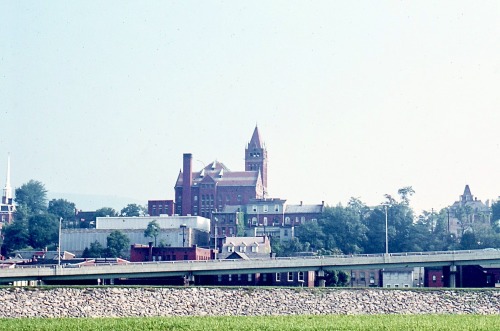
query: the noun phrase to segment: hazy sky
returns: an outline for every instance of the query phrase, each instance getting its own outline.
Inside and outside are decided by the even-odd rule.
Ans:
[[[352,195],[372,206],[381,202],[385,193],[396,195],[399,188],[412,185],[416,193],[411,201],[415,211],[439,209],[455,201],[468,183],[474,195],[483,201],[500,196],[500,5],[498,1],[286,1],[48,1],[0,1],[0,185],[4,187],[7,155],[11,155],[12,186],[18,187],[30,179],[40,180],[50,192],[108,195],[140,200],[174,198],[173,187],[182,164],[182,153],[193,153],[195,170],[217,158],[232,170],[244,170],[244,149],[257,123],[269,151],[269,195],[287,199],[289,203],[346,203]],[[76,202],[78,208],[92,208]]]

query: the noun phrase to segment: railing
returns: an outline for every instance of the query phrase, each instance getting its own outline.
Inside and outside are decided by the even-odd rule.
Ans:
[[[254,258],[249,260],[231,259],[203,260],[189,260],[167,261],[128,262],[126,263],[99,263],[86,265],[72,264],[62,264],[61,267],[66,268],[84,268],[108,266],[131,265],[148,265],[171,264],[181,264],[190,263],[198,264],[231,262],[238,261],[242,263],[249,263],[257,261],[269,261],[271,258]],[[272,259],[284,261],[289,260],[334,259],[341,259],[367,257],[371,257],[375,258],[380,257],[385,257],[387,254],[380,253],[378,254],[346,254],[324,255],[314,256],[292,257],[277,257]],[[456,255],[478,253],[484,253],[486,250],[461,250],[457,251],[442,251],[420,252],[389,253],[388,257],[411,256],[425,256],[448,255]],[[16,268],[26,269],[31,268],[57,268],[58,264],[52,264],[50,265],[16,265]],[[500,253],[500,251],[495,249],[490,250]]]

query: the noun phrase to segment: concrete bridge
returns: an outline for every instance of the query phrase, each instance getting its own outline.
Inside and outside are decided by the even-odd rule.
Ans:
[[[500,250],[491,249],[483,250],[451,251],[429,252],[376,254],[344,255],[263,259],[239,260],[172,261],[117,264],[100,264],[93,266],[86,266],[76,267],[72,265],[53,266],[18,266],[12,269],[0,269],[0,283],[6,283],[16,281],[43,281],[130,278],[151,278],[175,276],[185,276],[191,279],[200,275],[239,274],[270,273],[304,271],[316,271],[321,278],[325,270],[340,270],[412,267],[450,266],[450,287],[455,287],[455,275],[457,266],[466,265],[500,264]]]

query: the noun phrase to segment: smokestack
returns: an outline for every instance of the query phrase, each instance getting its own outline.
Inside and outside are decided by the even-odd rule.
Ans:
[[[188,153],[183,154],[183,182],[182,205],[182,217],[192,213],[191,208],[191,198],[192,176],[192,154]]]

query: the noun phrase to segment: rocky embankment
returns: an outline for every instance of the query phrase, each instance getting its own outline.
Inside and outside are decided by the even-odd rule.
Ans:
[[[322,314],[500,314],[500,291],[490,290],[465,291],[443,290],[386,290],[364,289],[360,290],[342,289],[313,289],[227,288],[122,288],[8,288],[0,289],[0,317],[95,317],[172,316],[273,315]]]

